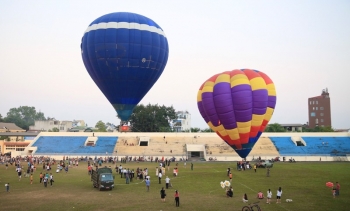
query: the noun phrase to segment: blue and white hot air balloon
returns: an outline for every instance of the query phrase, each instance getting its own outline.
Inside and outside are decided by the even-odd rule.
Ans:
[[[169,51],[167,39],[161,27],[152,20],[144,16],[138,14],[125,12],[118,12],[104,15],[96,19],[89,25],[83,36],[81,46],[82,59],[87,70],[93,80],[109,101],[117,112],[119,118],[123,121],[127,121],[132,113],[135,107],[142,99],[158,79],[162,73],[167,63]]]

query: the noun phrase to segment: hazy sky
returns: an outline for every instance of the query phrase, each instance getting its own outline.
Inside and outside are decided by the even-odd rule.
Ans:
[[[86,1],[67,1],[45,1],[0,1],[0,114],[5,117],[9,109],[21,106],[32,106],[44,113],[46,117],[54,117],[59,120],[84,120],[90,127],[100,120],[117,124],[120,122],[113,108],[87,73],[81,57],[80,42],[85,30],[92,21],[105,14],[113,12],[131,12],[143,15],[155,21],[164,31],[168,39],[169,47],[169,58],[163,74],[141,102],[169,106],[173,105],[176,110],[188,110],[192,116],[192,127],[208,128],[197,109],[197,92],[201,84],[214,74],[235,69],[246,68],[256,69],[268,74],[275,84],[277,92],[277,102],[275,112],[270,123],[304,123],[308,122],[307,105],[307,98],[320,95],[323,89],[328,88],[331,99],[332,123],[334,128],[350,128],[350,0],[330,0],[242,1],[188,1],[184,0],[170,1]]]

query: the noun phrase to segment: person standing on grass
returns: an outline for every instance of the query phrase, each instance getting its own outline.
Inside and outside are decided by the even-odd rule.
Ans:
[[[191,163],[191,170],[193,170],[193,163]]]
[[[145,181],[147,192],[149,192],[150,186],[150,181],[147,177]]]
[[[337,181],[336,183],[336,195],[339,196],[340,186],[340,185]]]
[[[276,196],[277,200],[276,203],[281,203],[281,200],[282,190],[280,186],[279,189],[277,191],[277,195]]]
[[[254,168],[255,173],[257,169],[257,165],[255,163]]]
[[[266,176],[269,177],[270,177],[270,169],[271,168],[267,167],[267,171]]]
[[[51,187],[54,181],[52,173],[50,173],[50,183]]]
[[[232,181],[232,172],[230,172],[229,174],[230,184]]]
[[[43,177],[43,175],[41,171],[39,177],[40,178],[39,182],[42,183]]]
[[[7,192],[11,192],[9,191],[10,187],[9,183],[8,182],[6,185],[5,183],[6,191]]]
[[[44,187],[47,187],[47,183],[48,181],[47,177],[44,177],[43,179]]]
[[[21,180],[22,170],[20,166],[18,166],[16,170],[18,174],[19,180],[20,181]]]
[[[32,184],[33,180],[33,174],[31,174],[30,177],[30,184]]]
[[[166,184],[166,189],[170,188],[169,187],[170,179],[167,175],[165,180]]]
[[[162,174],[160,170],[158,177],[159,179],[159,184],[161,184],[161,182]]]
[[[268,189],[267,194],[267,199],[266,203],[270,204],[272,196],[272,193],[270,189]]]
[[[163,186],[160,192],[161,197],[161,201],[165,202],[166,193],[165,192],[164,188]]]
[[[176,207],[179,207],[180,202],[179,201],[179,193],[176,189],[175,191],[175,194],[174,194],[176,205]]]

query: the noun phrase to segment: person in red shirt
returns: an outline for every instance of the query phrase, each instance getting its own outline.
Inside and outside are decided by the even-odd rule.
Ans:
[[[262,192],[260,190],[257,195],[257,198],[260,199],[264,199],[264,196]]]
[[[175,194],[174,194],[176,205],[176,207],[179,207],[179,193],[176,189],[175,191]]]
[[[336,183],[336,195],[339,196],[340,186],[340,185],[337,181]]]
[[[88,175],[91,175],[92,171],[92,168],[90,164],[88,167]]]

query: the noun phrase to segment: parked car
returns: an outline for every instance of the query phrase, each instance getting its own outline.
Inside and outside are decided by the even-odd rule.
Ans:
[[[273,163],[269,160],[260,160],[260,161],[256,163],[256,166],[259,168],[267,168],[265,167],[271,168],[273,167]]]

